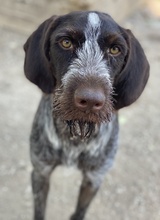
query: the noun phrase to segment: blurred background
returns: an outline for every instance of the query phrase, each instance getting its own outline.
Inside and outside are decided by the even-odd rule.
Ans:
[[[119,23],[124,27],[131,29],[142,45],[150,63],[151,67],[150,79],[144,92],[140,98],[136,103],[129,107],[120,111],[120,134],[119,149],[114,166],[106,177],[98,194],[91,206],[85,220],[160,220],[160,0],[67,0],[0,0],[0,220],[32,220],[32,197],[30,183],[30,173],[32,169],[29,157],[29,136],[32,122],[41,94],[40,90],[26,79],[23,72],[23,66],[24,58],[23,45],[28,37],[42,21],[54,14],[63,14],[75,10],[99,10],[110,14]],[[80,172],[71,168],[58,167],[52,176],[51,183],[51,192],[49,196],[47,215],[47,219],[64,220],[68,219],[74,209],[81,180]]]

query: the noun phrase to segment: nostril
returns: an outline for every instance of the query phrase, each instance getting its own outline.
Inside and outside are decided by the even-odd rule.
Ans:
[[[75,103],[76,107],[77,107],[82,110],[86,110],[87,108],[88,103],[87,102],[84,98],[81,97],[76,95],[75,98]]]
[[[93,104],[93,110],[99,110],[103,107],[104,103],[103,101],[101,101],[97,102],[94,106]]]
[[[101,107],[102,105],[102,103],[97,103],[96,102],[95,107]]]
[[[80,104],[84,106],[88,105],[87,104],[87,101],[85,100],[80,100]]]

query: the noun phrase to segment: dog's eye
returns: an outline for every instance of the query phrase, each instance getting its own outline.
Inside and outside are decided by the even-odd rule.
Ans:
[[[114,46],[109,49],[109,53],[113,55],[114,56],[119,55],[121,52],[118,46]]]
[[[63,39],[59,42],[61,47],[65,49],[69,49],[73,48],[73,45],[71,40],[67,38]]]

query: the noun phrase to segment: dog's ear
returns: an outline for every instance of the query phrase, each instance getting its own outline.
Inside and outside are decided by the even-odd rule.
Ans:
[[[125,61],[126,62],[120,74],[116,77],[114,85],[115,92],[114,99],[115,100],[114,104],[114,108],[117,110],[124,107],[129,105],[136,101],[141,94],[147,82],[149,75],[149,64],[142,48],[140,44],[136,38],[134,36],[130,30],[123,30],[125,31],[126,41],[128,45],[128,54]]]
[[[24,46],[25,56],[24,71],[26,76],[29,80],[35,84],[45,93],[50,93],[53,91],[55,84],[55,80],[53,70],[51,72],[51,66],[49,58],[50,38],[51,33],[54,29],[54,24],[57,17],[58,16],[54,16],[42,23],[34,33],[29,37]]]

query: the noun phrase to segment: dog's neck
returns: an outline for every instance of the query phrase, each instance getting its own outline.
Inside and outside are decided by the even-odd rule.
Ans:
[[[55,118],[53,114],[53,122],[57,132],[56,133],[58,134],[60,138],[73,143],[88,142],[92,139],[96,137],[98,134],[100,129],[100,125],[93,125],[94,127],[88,129],[93,129],[92,130],[91,132],[89,131],[87,132],[86,130],[86,135],[81,133],[80,134],[80,129],[81,129],[78,124],[72,125],[70,123],[65,121],[65,122],[60,119],[61,118],[56,117]],[[70,126],[77,126],[77,130],[74,132],[72,127]],[[83,129],[87,129],[87,128],[85,128]],[[88,134],[89,132],[91,133],[89,134]]]

